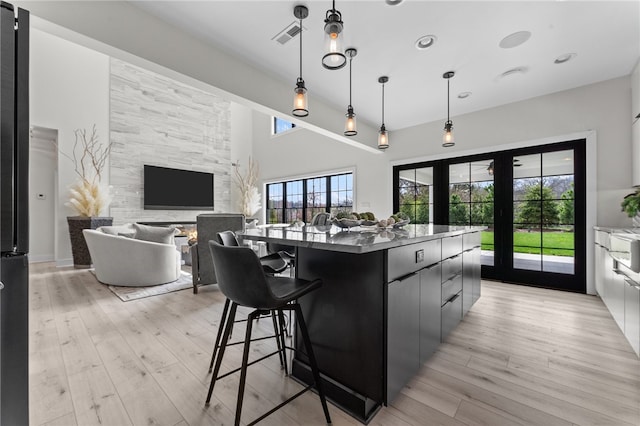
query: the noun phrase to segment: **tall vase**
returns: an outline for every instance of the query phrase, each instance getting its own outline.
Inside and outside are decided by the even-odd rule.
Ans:
[[[73,216],[68,216],[67,219],[71,244],[74,268],[79,269],[86,269],[91,267],[92,262],[88,248],[82,232],[85,229],[96,229],[102,226],[111,226],[113,222],[113,217],[95,217]]]

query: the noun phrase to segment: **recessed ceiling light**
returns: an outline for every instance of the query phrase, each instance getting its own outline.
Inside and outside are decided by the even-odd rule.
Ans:
[[[508,70],[502,73],[501,76],[502,78],[513,75],[518,74],[523,74],[527,72],[529,68],[522,66],[520,67],[516,67]]]
[[[557,57],[554,61],[555,64],[562,64],[567,62],[574,58],[577,54],[575,53],[567,53]]]
[[[420,50],[428,49],[429,48],[434,45],[438,38],[434,35],[426,35],[421,37],[415,42],[415,47]]]
[[[506,49],[515,47],[519,46],[527,41],[531,36],[531,32],[527,31],[520,31],[509,35],[505,37],[500,41],[499,46]]]
[[[385,0],[386,4],[389,5],[393,6],[401,4],[404,0]]]
[[[465,99],[471,96],[472,92],[462,92],[457,95],[457,97],[460,99]]]

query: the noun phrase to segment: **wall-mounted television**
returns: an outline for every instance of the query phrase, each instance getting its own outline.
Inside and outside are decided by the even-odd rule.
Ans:
[[[144,209],[153,210],[213,210],[214,204],[214,175],[211,173],[177,169],[148,165],[144,165]]]

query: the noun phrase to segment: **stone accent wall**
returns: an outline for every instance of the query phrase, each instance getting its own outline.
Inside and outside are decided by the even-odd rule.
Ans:
[[[193,221],[198,214],[206,212],[171,210],[143,210],[143,164],[214,173],[214,212],[230,212],[230,189],[232,168],[230,157],[230,103],[219,97],[111,57],[110,64],[110,139],[113,143],[110,159],[110,183],[112,187],[112,200],[110,212],[115,224],[140,221]]]

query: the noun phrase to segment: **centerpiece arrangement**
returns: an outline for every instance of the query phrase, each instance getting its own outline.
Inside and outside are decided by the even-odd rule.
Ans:
[[[378,220],[372,212],[365,212],[361,213],[342,211],[338,212],[332,222],[337,226],[344,229],[349,229],[358,226],[363,226],[373,228],[387,229],[388,227],[399,228],[409,223],[410,219],[407,214],[400,212],[394,214],[389,217],[390,218]]]

